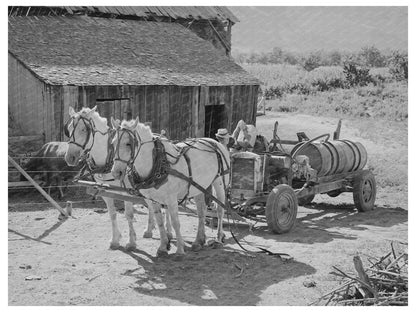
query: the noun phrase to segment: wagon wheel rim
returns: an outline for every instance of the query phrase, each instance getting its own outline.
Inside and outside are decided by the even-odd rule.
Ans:
[[[289,224],[293,216],[294,205],[295,205],[293,198],[290,194],[282,194],[282,195],[279,199],[278,207],[280,208],[278,213],[276,216],[276,220],[277,218],[279,224],[284,225]]]
[[[363,184],[362,191],[363,199],[365,203],[367,203],[371,201],[373,196],[373,186],[371,181],[369,180],[365,180]]]

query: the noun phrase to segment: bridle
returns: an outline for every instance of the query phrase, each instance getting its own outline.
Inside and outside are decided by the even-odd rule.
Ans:
[[[131,169],[134,169],[134,163],[143,145],[149,143],[154,143],[154,138],[148,141],[143,141],[137,131],[133,131],[125,128],[120,128],[116,130],[116,134],[114,139],[117,144],[115,148],[115,155],[114,162],[117,161],[124,163]],[[130,150],[130,156],[129,160],[125,160],[120,157],[120,142],[124,135],[128,135]]]
[[[68,144],[72,144],[80,147],[83,151],[83,155],[88,154],[91,150],[94,144],[95,138],[95,133],[100,133],[101,135],[105,135],[109,134],[109,128],[106,132],[102,132],[97,129],[93,120],[82,116],[76,117],[72,116],[64,125],[64,132],[69,138]],[[76,142],[75,133],[75,129],[79,124],[80,126],[81,120],[84,125],[87,133],[85,141],[81,144]],[[72,122],[73,126],[73,129],[71,133],[69,131],[69,126]],[[90,140],[92,135],[92,141],[90,147],[86,148]]]

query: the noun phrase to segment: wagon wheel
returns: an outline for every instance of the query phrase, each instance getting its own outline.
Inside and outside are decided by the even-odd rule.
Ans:
[[[376,182],[373,174],[369,170],[364,170],[361,174],[357,175],[354,179],[353,186],[353,195],[354,203],[358,211],[362,212],[369,211],[374,209],[374,204],[376,196]]]
[[[298,198],[298,205],[303,206],[304,206],[312,202],[315,196],[315,194],[311,194],[313,195],[310,195],[306,197]]]
[[[275,233],[279,234],[289,232],[293,226],[296,219],[298,206],[297,201],[296,195],[293,189],[289,186],[285,184],[280,184],[275,187],[270,193],[267,199],[266,206],[266,217],[269,229]]]

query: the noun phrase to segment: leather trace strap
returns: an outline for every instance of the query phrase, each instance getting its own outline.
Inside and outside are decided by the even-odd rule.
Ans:
[[[154,143],[154,147],[152,155],[153,157],[153,165],[151,171],[147,177],[141,177],[135,168],[134,164],[128,166],[127,171],[127,176],[131,185],[137,190],[144,189],[153,188],[157,189],[167,181],[168,173],[168,169],[170,166],[169,162],[168,162],[164,146],[160,139],[156,137],[153,141]]]

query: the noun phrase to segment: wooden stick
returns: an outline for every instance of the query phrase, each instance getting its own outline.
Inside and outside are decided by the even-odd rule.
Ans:
[[[368,269],[370,270],[377,273],[389,275],[407,279],[407,276],[397,273],[381,270],[378,270],[370,268]]]
[[[402,254],[398,257],[386,267],[386,271],[388,269],[395,264],[403,257],[406,255],[408,255],[404,253]]]
[[[63,215],[67,217],[68,216],[65,210],[61,207],[60,207],[58,203],[41,188],[20,166],[13,159],[13,158],[8,155],[8,159],[13,165],[27,180],[31,182],[38,191]]]
[[[368,275],[366,274],[360,257],[358,255],[353,257],[353,260],[355,268],[358,274],[359,278],[368,284],[370,284],[370,281]]]
[[[377,291],[372,288],[369,284],[363,281],[358,278],[353,277],[348,275],[339,269],[334,266],[332,267],[337,270],[341,273],[346,277],[347,277],[360,283],[361,284],[371,292],[376,299],[378,296]]]
[[[322,300],[329,295],[330,295],[337,292],[341,290],[345,287],[350,285],[351,284],[355,282],[353,281],[348,281],[337,288],[327,293],[322,296],[317,300],[307,305],[309,305],[309,306],[314,304]]]

